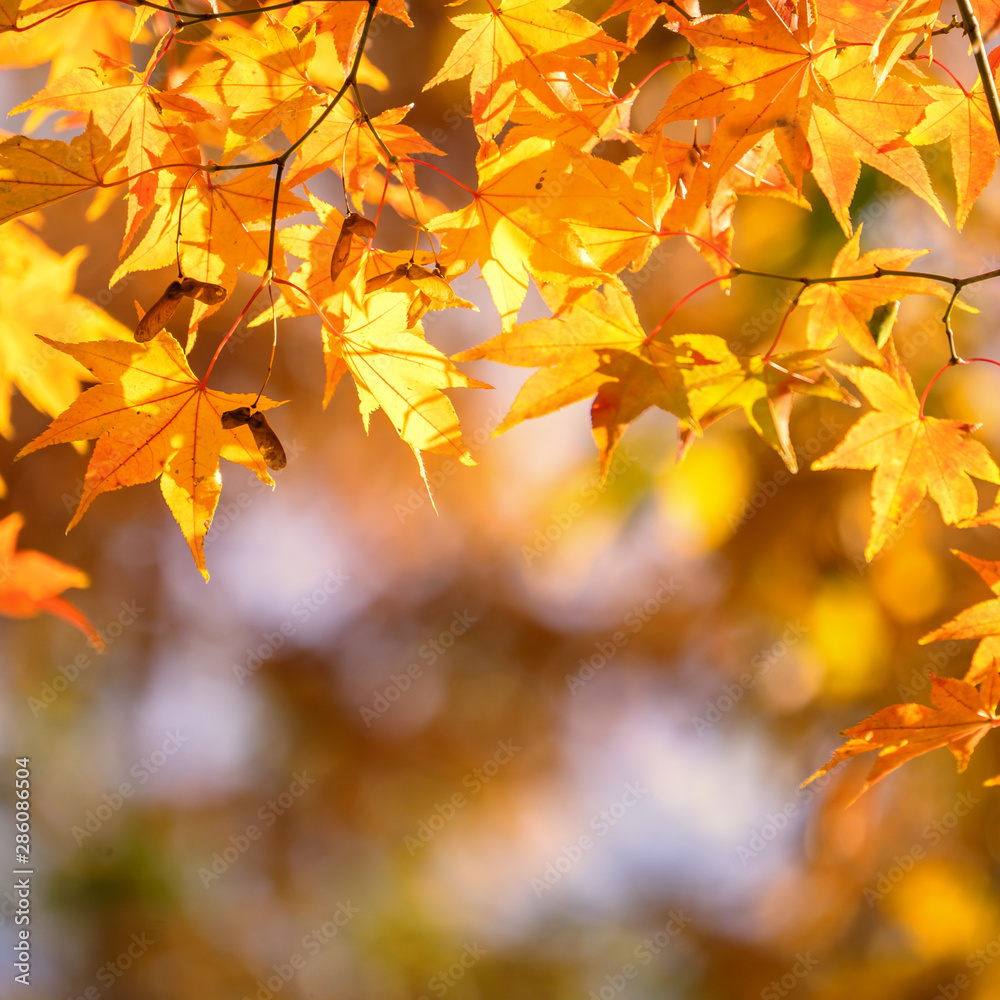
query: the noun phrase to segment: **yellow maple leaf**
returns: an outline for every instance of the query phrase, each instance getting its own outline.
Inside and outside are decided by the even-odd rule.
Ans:
[[[890,343],[885,370],[830,364],[851,380],[862,392],[875,409],[856,422],[839,445],[810,466],[815,470],[838,468],[875,470],[872,482],[873,523],[864,556],[870,561],[906,522],[928,493],[938,505],[945,523],[952,524],[976,515],[978,507],[977,491],[971,477],[1000,484],[1000,470],[985,447],[970,436],[975,427],[964,422],[924,416],[909,375]]]

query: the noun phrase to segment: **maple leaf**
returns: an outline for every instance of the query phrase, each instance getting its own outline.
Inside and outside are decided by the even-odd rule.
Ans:
[[[615,450],[628,424],[652,405],[693,421],[687,398],[685,371],[726,350],[723,339],[709,335],[649,337],[643,330],[629,294],[610,285],[604,290],[574,290],[559,304],[547,293],[556,310],[556,317],[531,321],[455,357],[460,361],[487,360],[540,369],[525,382],[506,417],[493,433],[498,434],[525,420],[541,416],[593,395],[592,430],[600,451],[602,474],[606,473]]]
[[[342,175],[349,191],[356,194],[363,194],[373,169],[385,165],[386,155],[382,146],[374,137],[373,130],[378,134],[382,142],[400,162],[394,165],[409,186],[415,186],[414,167],[407,159],[415,155],[442,155],[439,150],[402,121],[413,105],[387,110],[372,118],[370,127],[363,123],[359,114],[342,102],[307,137],[300,147],[288,175],[288,187],[295,187],[322,170],[331,169]],[[313,112],[302,124],[301,131],[304,135],[322,113],[321,109]]]
[[[600,275],[579,237],[560,218],[543,216],[542,212],[551,205],[552,196],[543,194],[546,173],[561,175],[569,164],[569,151],[548,139],[533,138],[499,148],[491,141],[484,142],[477,157],[479,185],[469,206],[436,218],[427,224],[430,231],[441,234],[441,261],[452,275],[468,269],[476,260],[489,287],[505,330],[512,328],[527,291],[529,272],[540,281],[552,280],[568,284],[596,284]]]
[[[953,549],[953,554],[959,557],[978,573],[994,594],[996,599],[981,602],[963,611],[949,622],[919,639],[921,644],[948,639],[982,639],[973,655],[971,666],[964,679],[971,683],[978,683],[1000,658],[1000,562],[985,560]],[[977,517],[960,523],[961,528],[991,524],[997,526],[997,507]]]
[[[47,555],[34,550],[16,551],[17,537],[25,521],[20,513],[14,513],[0,520],[0,614],[18,618],[32,617],[44,611],[60,617],[76,627],[86,635],[91,645],[99,651],[103,651],[105,644],[84,614],[59,594],[69,588],[86,588],[91,584],[86,574]]]
[[[984,446],[970,436],[975,427],[965,422],[923,416],[908,372],[898,358],[890,340],[885,370],[869,367],[860,368],[831,363],[831,367],[845,375],[858,387],[875,409],[856,422],[839,445],[811,465],[812,470],[839,468],[875,470],[871,487],[873,522],[864,557],[870,561],[916,510],[928,492],[939,507],[944,523],[953,524],[976,515],[978,507],[977,491],[971,477],[1000,484],[1000,470]]]
[[[77,268],[87,252],[81,246],[62,256],[51,250],[42,239],[19,221],[0,226],[0,404],[0,433],[9,438],[13,436],[10,418],[11,393],[15,386],[33,407],[52,416],[61,412],[79,395],[81,379],[89,378],[86,369],[60,351],[48,347],[35,335],[43,329],[63,341],[84,341],[100,338],[131,339],[132,333],[88,299],[73,292]]]
[[[1000,673],[995,665],[983,679],[979,690],[969,681],[930,675],[932,707],[913,703],[894,705],[883,709],[841,733],[849,739],[835,751],[829,762],[803,782],[804,786],[843,762],[868,751],[879,750],[878,757],[854,801],[869,788],[907,762],[927,752],[947,746],[956,759],[959,773],[964,771],[974,749],[989,730],[1000,724],[996,707],[1000,699]],[[998,776],[985,782],[987,786],[1000,783]]]
[[[913,294],[931,295],[946,301],[951,297],[936,281],[919,277],[886,276],[870,280],[811,285],[801,292],[798,299],[799,305],[810,309],[807,334],[811,346],[826,349],[842,334],[855,351],[881,366],[882,356],[868,326],[877,307]],[[928,252],[924,250],[880,249],[859,256],[860,240],[863,226],[859,227],[837,255],[830,276],[872,274],[879,268],[898,270],[907,268],[914,260]]]
[[[105,135],[96,128],[91,117],[85,132],[68,143],[50,139],[38,140],[16,135],[0,143],[0,224],[75,194],[104,186],[110,170],[119,155]]]
[[[191,168],[201,164],[201,151],[191,124],[208,120],[213,116],[198,103],[186,97],[158,90],[150,86],[146,79],[118,65],[105,63],[100,67],[82,66],[58,79],[14,110],[42,109],[76,111],[88,117],[116,150],[122,149],[122,163],[128,174],[128,217],[122,248],[128,247],[153,208],[162,188],[186,184],[191,174]]]
[[[908,141],[916,145],[935,143],[949,138],[957,196],[956,229],[962,229],[972,207],[992,178],[1000,149],[985,95],[978,80],[971,92],[948,86],[928,85],[923,88],[932,101],[926,109],[925,117],[907,136]]]
[[[221,414],[245,406],[266,410],[280,404],[248,394],[231,394],[212,390],[194,376],[178,343],[169,333],[161,333],[149,343],[98,341],[70,345],[41,338],[86,366],[101,383],[86,390],[37,437],[18,452],[18,459],[51,444],[97,439],[85,476],[79,504],[67,529],[71,529],[98,495],[107,491],[160,479],[162,494],[188,542],[200,572],[208,580],[204,557],[204,538],[213,517],[221,490],[219,455],[252,470],[265,484],[274,485],[248,426],[224,427]]]
[[[410,296],[389,286],[366,296],[362,269],[343,299],[343,313],[335,319],[326,316],[323,326],[323,342],[327,373],[324,406],[329,402],[344,370],[349,371],[357,387],[362,417],[367,431],[372,413],[380,407],[389,418],[401,439],[411,447],[423,473],[422,451],[450,454],[469,466],[475,464],[463,440],[457,415],[443,389],[468,387],[489,388],[486,384],[463,376],[446,356],[425,341],[420,323],[409,324]]]
[[[112,275],[110,284],[115,284],[131,272],[169,267],[179,268],[184,275],[207,285],[221,285],[228,293],[235,287],[238,271],[261,276],[266,269],[272,212],[280,219],[309,208],[307,203],[282,187],[278,200],[274,203],[274,184],[269,167],[261,166],[228,173],[224,182],[197,174],[185,190],[179,188],[161,189],[157,196],[157,211],[144,235]],[[203,318],[220,308],[217,304],[195,301],[191,322],[192,334]],[[273,262],[275,274],[287,275],[287,265],[280,254]],[[179,232],[180,260],[175,248]],[[194,341],[189,337],[188,350]]]
[[[858,402],[833,379],[819,362],[824,352],[815,350],[796,351],[772,356],[736,356],[726,351],[730,356],[718,355],[714,365],[694,369],[689,380],[689,398],[695,425],[681,428],[681,453],[691,444],[692,429],[707,426],[737,409],[743,410],[750,425],[778,454],[793,473],[798,471],[797,460],[791,444],[789,423],[795,394],[832,399],[856,407]]]
[[[763,134],[772,132],[799,188],[804,170],[811,167],[811,156],[805,136],[814,102],[828,100],[829,89],[814,63],[831,38],[816,35],[817,21],[777,8],[764,0],[749,0],[750,18],[733,14],[700,18],[676,27],[712,65],[702,67],[675,87],[660,113],[647,130],[647,135],[659,132],[664,125],[677,120],[718,117],[720,121],[713,137],[713,172],[717,178],[725,174]]]
[[[324,99],[312,88],[307,68],[315,54],[314,27],[298,35],[284,24],[258,21],[253,28],[240,33],[231,25],[229,37],[213,37],[209,44],[219,53],[219,57],[198,68],[178,89],[187,96],[215,104],[230,110],[224,150],[225,162],[229,162],[235,153],[279,127],[287,128],[290,134],[292,124]]]
[[[862,161],[898,181],[927,203],[944,222],[945,216],[918,151],[902,137],[918,123],[931,99],[920,90],[895,77],[889,77],[878,90],[864,48],[820,57],[835,98],[833,107],[814,105],[807,132],[811,158],[811,170],[846,235],[851,236],[850,205],[857,186]]]
[[[595,24],[579,14],[563,10],[569,0],[500,0],[488,13],[459,15],[449,18],[454,25],[464,31],[440,70],[425,86],[426,90],[448,80],[460,79],[471,73],[470,94],[477,135],[481,140],[494,138],[508,121],[519,90],[549,91],[540,97],[542,104],[552,101],[562,103],[559,92],[553,89],[546,70],[546,56],[587,56],[605,50],[627,50],[626,46],[609,36]]]
[[[629,46],[634,47],[638,41],[646,35],[660,17],[668,17],[678,12],[686,19],[699,18],[701,14],[698,0],[636,0],[614,0],[611,7],[597,19],[597,23],[601,23],[615,16],[628,12],[627,32],[626,36]],[[674,31],[677,24],[671,21],[668,25]]]

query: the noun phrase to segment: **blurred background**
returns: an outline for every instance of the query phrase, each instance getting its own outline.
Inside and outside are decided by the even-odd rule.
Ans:
[[[796,404],[791,432],[803,471],[793,477],[736,414],[713,426],[677,465],[675,418],[651,411],[633,425],[601,486],[586,403],[491,438],[527,373],[484,362],[463,368],[496,390],[452,394],[478,467],[429,458],[436,514],[409,452],[380,413],[365,436],[353,388],[344,383],[326,412],[317,321],[284,322],[269,396],[290,401],[271,417],[290,459],[273,493],[240,467],[223,463],[224,494],[205,548],[212,581],[204,584],[155,484],[103,495],[65,537],[87,457],[63,446],[11,461],[48,419],[15,398],[15,441],[0,441],[0,467],[10,489],[0,513],[25,513],[21,542],[88,571],[93,588],[68,594],[109,641],[98,656],[70,626],[49,617],[0,623],[0,744],[7,759],[30,756],[33,782],[33,995],[54,997],[412,1000],[755,998],[983,998],[1000,992],[1000,795],[980,783],[1000,770],[997,741],[986,739],[962,776],[944,751],[913,762],[847,809],[871,762],[862,759],[801,790],[799,784],[829,757],[842,728],[895,701],[928,701],[928,672],[961,677],[973,643],[918,646],[917,638],[990,593],[949,547],[1000,559],[997,531],[946,529],[929,501],[895,542],[866,566],[870,473],[807,471],[843,435],[858,411],[804,397]],[[997,186],[990,187],[961,235],[867,167],[853,208],[864,246],[928,247],[927,269],[966,275],[999,266]],[[415,30],[385,20],[368,51],[393,84],[369,103],[371,112],[417,100],[408,121],[428,136],[468,94],[466,81],[419,93],[457,37],[436,2],[411,2]],[[820,194],[810,188],[811,214],[783,203],[745,198],[737,208],[735,257],[746,266],[795,274],[823,274],[844,240]],[[120,201],[96,225],[85,220],[86,201],[67,200],[49,210],[39,233],[60,254],[86,245],[75,288],[129,325],[171,277],[147,273],[108,293],[125,212]],[[722,333],[749,354],[766,350],[787,301],[783,285],[742,278],[728,297],[709,289],[671,320],[678,331]],[[988,365],[947,372],[932,392],[928,412],[984,423],[979,436],[1000,455],[1000,394]],[[673,240],[628,282],[648,328],[709,271],[692,249]],[[936,301],[904,302],[896,341],[920,391],[948,356]],[[483,282],[470,272],[454,288],[480,309],[427,316],[428,339],[450,354],[492,337],[499,325]],[[247,329],[217,367],[219,388],[247,392],[266,368],[270,337]],[[967,291],[980,314],[956,317],[960,352],[996,355],[997,288],[990,282]],[[473,128],[464,120],[438,142],[454,175],[474,180]],[[682,46],[656,28],[626,65],[624,89]],[[238,291],[201,333],[191,364],[199,373],[246,298]],[[43,86],[46,69],[26,67],[0,75],[5,107]],[[639,131],[654,117],[674,79],[665,71],[643,89],[632,122]],[[948,148],[925,150],[942,201],[954,207]],[[937,54],[969,85],[975,76],[960,41],[948,35]],[[13,953],[13,894],[0,890],[0,945]],[[424,190],[457,208],[454,189],[428,170]],[[2,829],[11,830],[11,780],[3,779]],[[408,245],[408,228],[384,229],[387,247]],[[339,183],[318,181],[315,192],[337,204]],[[547,314],[533,291],[521,319]],[[607,4],[574,4],[593,17]]]

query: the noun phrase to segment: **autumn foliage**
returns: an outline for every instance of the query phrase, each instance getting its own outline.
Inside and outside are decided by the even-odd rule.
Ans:
[[[95,441],[71,528],[102,492],[156,480],[206,580],[204,543],[221,491],[220,458],[241,464],[267,484],[284,463],[278,402],[265,394],[270,368],[238,394],[213,388],[214,362],[249,312],[281,353],[283,320],[312,317],[325,365],[324,406],[345,381],[353,384],[364,425],[381,409],[424,472],[424,453],[439,453],[474,466],[449,390],[489,390],[457,365],[483,359],[533,369],[498,431],[586,399],[603,476],[631,422],[652,406],[676,416],[681,456],[725,416],[746,420],[794,473],[799,469],[790,422],[795,401],[805,394],[864,409],[839,443],[811,468],[870,470],[872,521],[865,557],[872,560],[902,530],[927,495],[948,525],[1000,524],[1000,509],[981,511],[977,483],[1000,484],[997,463],[966,422],[928,413],[894,344],[893,323],[901,299],[937,297],[952,365],[964,365],[951,323],[966,287],[1000,274],[942,275],[915,269],[922,248],[861,248],[864,227],[852,224],[851,205],[865,163],[947,218],[920,150],[948,141],[955,188],[954,225],[961,230],[994,172],[1000,114],[975,15],[989,32],[998,12],[984,0],[945,24],[934,1],[750,0],[729,13],[702,15],[697,1],[615,0],[594,20],[566,0],[500,0],[452,4],[453,48],[424,89],[468,78],[468,111],[479,147],[474,188],[457,179],[432,142],[405,122],[410,106],[367,110],[387,79],[365,52],[379,17],[411,23],[403,0],[298,0],[238,11],[201,3],[1,0],[0,62],[10,66],[51,64],[46,86],[14,111],[30,111],[29,132],[0,141],[0,432],[11,439],[10,398],[15,388],[54,420],[18,457],[52,444]],[[935,680],[932,706],[894,705],[851,728],[827,768],[866,750],[879,750],[869,785],[920,752],[947,745],[962,765],[997,718],[1000,600],[979,604],[925,638],[981,638],[967,678]],[[162,296],[139,305],[133,331],[73,295],[77,254],[53,254],[35,231],[46,206],[71,195],[88,197],[91,220],[126,200],[119,262],[108,287],[137,272],[163,271]],[[843,232],[843,245],[822,275],[777,275],[733,258],[735,206],[748,197],[781,200],[804,210],[824,199]],[[726,293],[737,282],[770,282],[793,290],[764,353],[741,353],[724,331],[678,327],[672,316],[691,296]],[[687,243],[703,260],[706,278],[655,324],[643,324],[624,281],[667,242]],[[433,311],[474,308],[453,291],[451,281],[474,268],[483,276],[500,318],[479,346],[450,359],[428,340],[424,322]],[[5,551],[16,571],[2,585],[0,609],[15,615],[46,609],[71,617],[57,590],[86,580],[31,553],[12,554],[18,522],[7,519]],[[965,29],[980,73],[967,90],[934,58],[936,35]],[[629,60],[640,41],[656,34],[675,53],[634,83]],[[673,84],[653,120],[635,126],[631,112],[639,94],[665,76]],[[382,242],[388,212],[412,226],[411,245]],[[187,359],[198,335],[218,342],[210,363],[194,372]],[[550,311],[548,318],[518,320],[532,282]],[[315,178],[333,171],[343,200],[329,205],[312,190]],[[434,171],[453,181],[448,204],[421,190]],[[213,328],[212,317],[235,296],[241,313],[228,331]],[[998,594],[1000,565],[964,556]],[[68,139],[37,137],[52,122]],[[829,360],[838,347],[856,363]]]

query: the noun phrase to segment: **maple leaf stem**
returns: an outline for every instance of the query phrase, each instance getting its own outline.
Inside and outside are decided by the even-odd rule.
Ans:
[[[177,18],[185,18],[185,21],[178,20],[175,26],[175,31],[194,24],[227,18],[244,16],[287,8],[299,5],[305,0],[287,0],[283,2],[267,6],[231,11],[206,13],[200,14],[177,9],[146,0],[131,0],[130,5],[136,7],[149,7],[173,15]]]
[[[925,416],[924,411],[925,403],[931,389],[942,374],[949,369],[957,365],[964,365],[969,363],[969,360],[988,360],[986,359],[971,359],[967,360],[959,358],[951,359],[937,371],[926,386],[920,398],[919,419],[923,420]],[[1000,364],[997,361],[991,363]]]
[[[616,99],[617,103],[623,103],[628,100],[662,69],[674,63],[682,61],[687,62],[689,61],[687,56],[679,56],[664,61],[655,67],[648,73],[623,96]]]
[[[957,6],[962,18],[983,87],[996,135],[1000,142],[1000,104],[994,79],[984,47],[982,34],[970,0],[957,0]]]
[[[405,162],[417,164],[431,168],[447,178],[471,195],[475,197],[478,191],[473,190],[446,171],[435,165],[419,159],[411,157],[407,157],[401,162]]]
[[[772,344],[762,358],[763,363],[768,364],[778,345],[788,321],[792,314],[798,306],[799,300],[802,293],[805,289],[803,288],[799,293],[789,301],[788,305]]]
[[[727,274],[714,277],[698,286],[681,298],[654,328],[645,339],[642,343],[647,344],[652,341],[663,327],[678,310],[682,306],[697,293],[710,286],[729,279],[730,275]]]
[[[676,236],[683,236],[697,241],[702,245],[718,254],[725,260],[735,268],[737,268],[735,261],[726,253],[718,247],[702,237],[694,233],[686,231],[667,231],[661,230],[658,235],[664,238]]]
[[[267,253],[266,269],[269,273],[273,268],[273,263],[276,232],[276,224],[281,188],[281,182],[285,164],[282,160],[276,165],[269,232],[268,255]]]

